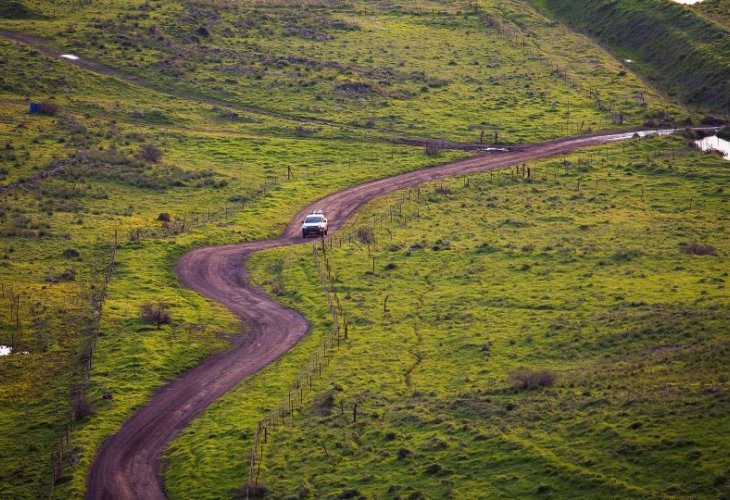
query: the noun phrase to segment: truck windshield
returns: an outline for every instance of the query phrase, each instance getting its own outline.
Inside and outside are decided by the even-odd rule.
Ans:
[[[307,223],[314,223],[323,222],[323,217],[319,216],[310,216],[306,217],[304,222]]]

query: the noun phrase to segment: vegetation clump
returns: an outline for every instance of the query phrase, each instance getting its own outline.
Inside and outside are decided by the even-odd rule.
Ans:
[[[541,387],[551,387],[555,382],[556,377],[554,373],[544,370],[531,370],[521,369],[510,374],[509,379],[514,388],[520,390],[532,390]]]
[[[33,11],[21,0],[4,0],[0,5],[0,18],[9,19],[29,19],[37,17],[39,16]]]
[[[717,253],[716,248],[711,245],[705,245],[694,242],[690,243],[682,243],[679,245],[680,251],[684,253],[689,255],[708,256],[716,255]]]
[[[363,244],[372,244],[374,241],[373,229],[366,227],[361,227],[356,230],[356,236],[359,241]]]
[[[155,325],[158,330],[160,329],[162,325],[168,324],[172,322],[172,317],[169,311],[170,305],[164,302],[159,302],[153,303],[149,302],[141,305],[139,316],[142,322]]]
[[[79,250],[78,250],[74,248],[67,248],[69,249],[65,249],[62,253],[63,257],[69,259],[75,259],[79,258],[81,254],[80,254]]]
[[[161,150],[156,145],[152,144],[144,144],[141,148],[139,155],[141,159],[147,162],[154,163],[159,163],[162,158],[163,154]]]
[[[59,273],[56,273],[52,271],[47,275],[46,281],[50,283],[54,283],[69,282],[76,280],[77,272],[73,269],[67,269]]]

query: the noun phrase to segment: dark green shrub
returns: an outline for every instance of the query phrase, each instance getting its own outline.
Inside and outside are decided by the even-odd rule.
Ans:
[[[63,257],[71,259],[75,259],[80,257],[80,253],[77,249],[71,248],[67,249],[65,249],[62,253]]]
[[[540,387],[545,387],[552,386],[555,382],[556,376],[551,372],[543,370],[539,371],[525,370],[518,370],[509,375],[509,379],[515,389],[526,390],[531,390]]]

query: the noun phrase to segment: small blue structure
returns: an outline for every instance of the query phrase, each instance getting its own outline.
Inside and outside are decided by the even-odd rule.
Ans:
[[[39,114],[43,112],[41,103],[30,103],[29,108],[29,113],[32,114]]]

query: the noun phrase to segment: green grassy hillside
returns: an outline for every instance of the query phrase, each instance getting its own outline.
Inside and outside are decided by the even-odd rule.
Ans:
[[[524,34],[546,46],[539,49],[505,37],[486,22],[485,14],[502,15],[527,9],[525,2],[477,2],[478,10],[469,2],[437,2],[422,0],[384,5],[364,1],[340,3],[309,1],[306,9],[292,8],[292,2],[234,3],[210,1],[178,2],[118,2],[109,5],[95,2],[40,21],[0,21],[0,27],[37,35],[59,48],[91,60],[102,61],[158,90],[228,103],[240,109],[303,120],[304,129],[313,120],[347,128],[380,130],[401,136],[447,138],[473,142],[498,130],[502,141],[518,142],[613,126],[610,116],[587,93],[588,88],[599,92],[605,107],[621,106],[627,123],[638,124],[659,111],[677,112],[657,97],[656,93],[592,43],[537,23]],[[573,87],[551,68],[550,61],[573,72],[573,64],[582,66],[581,90]],[[560,44],[553,43],[555,35],[563,37]]]
[[[294,2],[23,0],[1,3],[0,29],[32,36],[31,44],[0,38],[0,345],[13,345],[15,353],[0,357],[0,421],[7,430],[0,442],[0,498],[83,497],[86,470],[97,446],[161,384],[216,350],[225,349],[241,327],[225,310],[178,286],[173,270],[175,259],[191,247],[275,236],[297,208],[334,190],[368,180],[463,157],[463,151],[442,151],[434,157],[402,140],[423,137],[490,142],[521,143],[617,127],[682,122],[689,114],[662,96],[590,39],[565,29],[518,0],[354,2]],[[236,426],[216,430],[241,436],[285,387],[298,359],[294,353],[244,385],[259,395]],[[170,470],[170,490],[184,496],[177,474],[194,476],[199,454],[176,455]],[[173,320],[159,329],[139,318],[144,303],[166,302]],[[119,245],[105,303],[98,306],[116,235]],[[73,53],[92,65],[91,71],[44,53]],[[240,484],[240,462],[233,461],[220,488]],[[30,102],[43,102],[49,114],[28,114]],[[29,181],[61,165],[59,173],[35,183]],[[301,357],[315,337],[302,343]],[[202,447],[221,445],[213,439]]]
[[[532,179],[506,172],[474,176],[421,187],[419,201],[414,190],[375,201],[359,213],[343,234],[374,232],[375,246],[347,237],[328,251],[350,333],[346,346],[338,351],[313,392],[284,425],[272,428],[258,480],[274,498],[486,498],[549,495],[561,498],[639,496],[719,497],[730,493],[728,444],[728,316],[727,161],[689,149],[682,138],[654,138],[585,151],[565,158],[528,164]],[[251,261],[254,279],[277,298],[304,311],[314,326],[314,334],[282,361],[225,396],[189,428],[172,446],[165,480],[172,498],[226,496],[245,481],[255,419],[286,395],[286,388],[273,398],[270,384],[286,387],[331,324],[308,246],[258,253]],[[358,420],[353,424],[353,404],[358,403]]]
[[[586,2],[574,0],[535,0],[534,3],[559,17],[578,29],[593,36],[610,47],[622,57],[633,60],[637,68],[657,85],[691,105],[725,114],[730,113],[730,33],[727,27],[695,13],[692,9],[668,0],[627,0]]]
[[[706,0],[693,5],[692,6],[693,9],[703,15],[721,24],[730,29],[730,2],[727,0]]]

